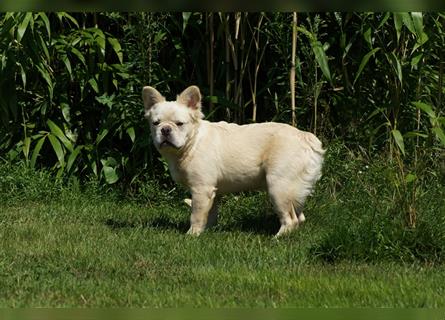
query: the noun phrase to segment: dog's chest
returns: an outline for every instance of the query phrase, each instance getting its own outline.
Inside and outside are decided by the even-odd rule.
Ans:
[[[171,176],[175,182],[183,185],[187,185],[187,179],[186,175],[184,171],[180,170],[177,164],[170,164],[169,162],[169,169]]]

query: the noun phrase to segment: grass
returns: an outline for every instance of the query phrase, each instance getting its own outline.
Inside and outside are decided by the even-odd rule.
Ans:
[[[276,240],[271,237],[278,227],[276,217],[267,214],[271,209],[265,194],[246,194],[224,198],[219,225],[199,238],[188,237],[184,234],[188,227],[189,209],[181,201],[182,191],[169,192],[153,183],[148,183],[135,195],[131,196],[90,183],[82,186],[77,183],[56,183],[47,172],[33,172],[22,166],[0,165],[0,306],[5,307],[118,307],[175,307],[179,306],[228,307],[445,307],[445,268],[443,254],[445,234],[443,190],[438,182],[434,192],[426,193],[419,199],[420,230],[407,231],[391,219],[377,219],[389,213],[390,199],[374,202],[371,190],[358,189],[357,185],[371,186],[366,179],[374,179],[379,166],[370,168],[364,179],[347,179],[348,171],[353,172],[358,168],[346,161],[333,169],[331,160],[327,159],[325,178],[319,185],[316,193],[307,204],[307,222],[293,235]],[[419,247],[424,239],[429,239],[429,246]],[[429,223],[431,216],[440,217]]]

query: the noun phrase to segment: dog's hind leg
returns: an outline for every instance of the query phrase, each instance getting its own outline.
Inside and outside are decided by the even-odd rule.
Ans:
[[[298,225],[298,218],[295,211],[293,204],[292,193],[289,189],[289,182],[282,179],[278,179],[275,177],[267,177],[268,188],[268,192],[276,213],[277,213],[281,225],[276,237],[283,235],[290,232],[295,229]]]

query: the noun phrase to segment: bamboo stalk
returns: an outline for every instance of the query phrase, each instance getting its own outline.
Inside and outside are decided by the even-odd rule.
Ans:
[[[153,38],[154,37],[150,36],[148,42],[149,40],[148,57],[147,61],[148,65],[148,82],[145,83],[151,84],[152,82],[152,53],[153,47],[152,49],[153,42]],[[151,22],[152,24],[151,17],[152,19],[151,13],[143,13],[144,24],[147,17],[146,25],[150,26],[151,29]],[[143,43],[142,40],[141,38],[141,43]]]
[[[439,87],[438,94],[438,102],[437,107],[440,108],[442,107],[442,95],[443,83],[444,65],[445,62],[443,60],[443,50],[440,50],[439,61],[439,70],[438,89]]]
[[[242,14],[241,12],[236,12],[235,15],[235,40],[239,39],[238,38],[240,26]]]
[[[261,13],[258,21],[257,28],[254,32],[255,47],[256,51],[255,52],[255,62],[254,81],[253,86],[250,80],[252,90],[251,88],[252,94],[252,105],[253,103],[252,112],[252,122],[256,122],[257,110],[257,104],[256,100],[257,90],[257,86],[258,74],[262,58],[263,58],[265,50],[267,43],[265,45],[262,50],[261,54],[259,56],[260,46],[260,30],[262,22],[264,17],[264,13]],[[256,39],[255,36],[255,32],[256,34]]]
[[[223,24],[224,22],[225,42],[225,72],[226,84],[225,89],[226,99],[229,99],[230,93],[230,73],[229,69],[230,59],[230,55],[229,36],[230,36],[228,28],[228,24],[230,16],[228,14],[224,14],[224,19]]]
[[[244,18],[242,22],[239,27],[240,29],[239,36],[240,44],[241,66],[240,73],[240,77],[238,83],[237,97],[238,97],[237,102],[239,106],[239,118],[240,123],[244,123],[244,117],[243,94],[243,83],[244,73],[246,68],[248,56],[245,49],[245,23],[247,20],[247,14],[249,13],[244,13]],[[241,12],[241,18],[243,15]]]
[[[209,64],[209,83],[210,99],[209,108],[210,112],[213,111],[213,107],[214,107],[213,103],[214,87],[214,34],[213,17],[214,17],[213,13],[209,13],[209,24],[210,40],[209,47],[210,51]]]
[[[239,105],[238,119],[241,124],[244,120],[244,114],[243,93],[243,86],[242,86],[247,65],[249,58],[249,54],[254,41],[253,37],[250,38],[250,41],[248,46],[245,45],[245,31],[246,27],[245,25],[248,21],[247,17],[248,13],[245,13],[243,21],[240,25],[239,43],[240,51],[240,58],[239,65],[240,63],[239,74],[235,94],[235,102]]]
[[[291,101],[292,122],[292,126],[296,126],[296,115],[295,92],[295,63],[296,53],[297,31],[297,13],[293,11],[292,33],[292,45],[290,79]]]
[[[231,36],[229,28],[230,14],[220,12],[219,14],[223,28],[224,32],[225,52],[225,59],[224,63],[225,73],[225,96],[227,100],[230,100],[230,91],[231,87],[230,72],[230,67],[229,69],[230,61],[230,57],[231,51],[233,44],[231,41]],[[230,122],[231,116],[230,108],[226,107],[226,117]]]
[[[237,87],[238,89],[238,78],[239,74],[238,72],[239,68],[238,57],[238,47],[239,49],[238,33],[240,22],[240,12],[236,12],[234,15],[235,21],[235,32],[234,41],[232,44],[232,50],[234,69],[234,74],[233,78],[234,82],[234,103],[237,104],[238,102],[238,95],[237,97],[238,92]],[[239,114],[238,112],[234,112],[235,122],[238,122],[238,118]]]

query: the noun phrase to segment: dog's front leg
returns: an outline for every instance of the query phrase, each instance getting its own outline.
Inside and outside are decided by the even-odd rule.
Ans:
[[[191,226],[187,233],[191,235],[200,235],[204,230],[206,226],[208,218],[209,212],[213,205],[216,193],[215,194],[216,188],[205,188],[207,189],[192,190],[192,212],[190,220]]]

